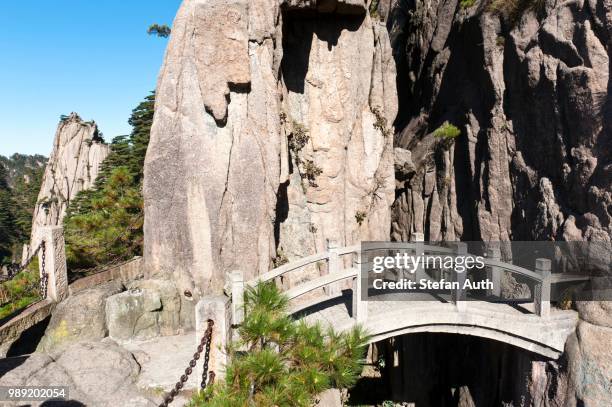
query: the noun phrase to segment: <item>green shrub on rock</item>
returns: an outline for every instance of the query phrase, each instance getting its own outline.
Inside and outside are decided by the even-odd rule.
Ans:
[[[529,10],[539,12],[545,8],[545,0],[492,0],[488,8],[490,12],[500,15],[505,19],[514,25],[519,21],[523,14]]]
[[[442,138],[447,140],[456,138],[461,135],[461,130],[457,127],[453,125],[446,121],[439,128],[434,131],[433,135],[436,137]]]

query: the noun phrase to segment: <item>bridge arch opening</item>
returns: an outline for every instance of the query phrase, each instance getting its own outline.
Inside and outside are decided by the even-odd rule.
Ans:
[[[500,341],[469,335],[427,332],[407,334],[377,342],[372,345],[368,358],[369,362],[362,377],[350,394],[350,405],[382,405],[386,400],[408,406],[449,407],[520,405],[531,405],[539,390],[562,374],[565,367],[563,360],[555,360]],[[553,382],[548,391],[557,391]]]

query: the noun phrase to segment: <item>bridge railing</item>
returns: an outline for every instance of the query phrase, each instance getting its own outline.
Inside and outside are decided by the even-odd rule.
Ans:
[[[340,283],[344,280],[353,279],[352,317],[361,323],[367,319],[367,302],[362,299],[362,281],[360,270],[363,261],[361,245],[338,247],[329,243],[327,251],[315,254],[281,266],[245,282],[241,271],[234,271],[230,276],[233,320],[241,322],[243,317],[243,296],[245,287],[272,280],[321,262],[327,262],[327,272],[318,277],[297,285],[286,290],[285,294],[292,300],[325,287],[328,297],[340,296]],[[533,288],[534,314],[547,318],[550,314],[550,300],[551,284],[557,281],[585,280],[584,276],[566,276],[562,278],[551,275],[551,260],[540,258],[536,260],[534,270],[529,269],[501,261],[500,248],[488,248],[484,261],[488,278],[493,284],[493,288],[488,292],[488,296],[502,298],[501,285],[503,273],[507,272],[527,278],[534,283]],[[462,242],[453,243],[448,247],[425,245],[422,234],[416,233],[412,242],[374,243],[368,244],[367,250],[399,249],[412,251],[420,255],[430,255],[435,254],[460,256],[468,254],[467,244]],[[462,288],[467,277],[465,273],[452,272],[451,276],[452,280],[458,282],[459,289],[451,291],[451,300],[460,312],[466,309],[467,291]],[[415,271],[416,282],[424,278],[431,278],[422,267]],[[353,256],[352,266],[344,268],[345,261],[342,256]]]
[[[361,322],[367,320],[367,304],[362,298],[362,280],[359,275],[362,263],[362,244],[340,247],[329,241],[327,251],[308,256],[269,271],[245,282],[242,271],[233,271],[229,276],[232,301],[231,308],[234,323],[239,324],[244,316],[243,298],[245,287],[273,280],[292,272],[302,270],[306,267],[324,262],[327,264],[327,272],[319,277],[290,288],[284,293],[292,300],[322,288],[327,288],[327,295],[332,298],[340,295],[340,283],[344,280],[352,280],[353,299],[352,304],[352,317]],[[371,251],[386,249],[395,249],[410,250],[416,253],[427,251],[428,253],[447,254],[453,253],[453,249],[444,247],[424,245],[423,234],[415,234],[414,242],[370,243],[366,250]],[[345,260],[342,256],[352,256],[352,267],[344,268]],[[417,275],[423,277],[424,270],[418,270]]]

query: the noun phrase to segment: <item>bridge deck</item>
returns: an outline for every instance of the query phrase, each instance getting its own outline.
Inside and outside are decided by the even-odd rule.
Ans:
[[[409,333],[428,332],[462,334],[477,336],[500,341],[555,359],[563,352],[565,341],[574,329],[578,318],[576,312],[553,308],[549,317],[543,318],[533,314],[533,304],[514,305],[476,301],[467,301],[466,309],[460,312],[454,304],[436,301],[371,301],[367,303],[367,320],[362,324],[372,337],[371,342]],[[296,315],[311,323],[319,322],[324,325],[330,325],[339,330],[349,329],[357,323],[351,316],[351,296],[350,291],[341,296],[327,301],[322,298],[318,298],[319,304],[299,311]]]

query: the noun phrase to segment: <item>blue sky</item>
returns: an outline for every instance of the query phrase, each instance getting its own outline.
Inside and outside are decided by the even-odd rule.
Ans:
[[[32,0],[28,1],[2,1],[0,5],[0,25],[3,29],[0,50],[0,155],[9,155],[16,152],[30,154],[37,153],[48,155],[52,147],[53,138],[60,115],[76,111],[85,120],[96,120],[107,142],[117,135],[130,133],[130,126],[126,123],[131,111],[149,91],[154,90],[167,40],[147,35],[146,30],[151,23],[171,24],[181,0]]]

